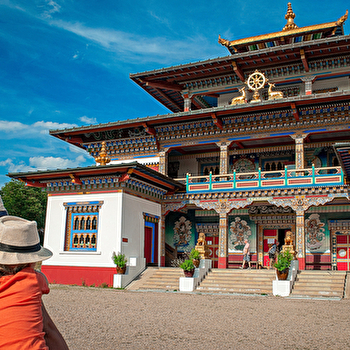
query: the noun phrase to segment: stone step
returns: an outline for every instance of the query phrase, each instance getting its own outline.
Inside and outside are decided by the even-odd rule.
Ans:
[[[345,280],[346,274],[345,272],[331,271],[326,272],[312,271],[302,271],[298,273],[298,274],[292,290],[291,296],[296,297],[333,297],[342,298],[344,293]]]
[[[140,276],[139,280],[136,285],[128,289],[131,290],[179,290],[179,278],[184,276],[182,269],[178,268],[152,268],[148,268],[142,276]],[[152,270],[147,273],[148,269]]]
[[[211,288],[197,287],[196,291],[204,293],[206,292],[209,293],[229,293],[250,294],[272,294],[272,286],[269,288]]]
[[[337,286],[331,285],[325,286],[309,285],[305,285],[299,286],[301,285],[295,285],[293,289],[296,291],[304,291],[315,290],[332,291],[330,290],[339,291],[343,291],[344,289],[344,285]]]
[[[339,292],[329,291],[331,292],[323,291],[310,291],[298,292],[297,290],[295,293],[293,289],[293,293],[290,295],[293,297],[333,297],[342,298],[343,296],[343,292]]]

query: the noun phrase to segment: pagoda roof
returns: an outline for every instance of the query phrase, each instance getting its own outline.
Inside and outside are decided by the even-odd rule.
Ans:
[[[62,169],[40,171],[13,173],[8,173],[7,176],[25,182],[27,186],[36,187],[46,187],[46,183],[57,181],[62,179],[66,179],[74,184],[82,184],[83,179],[87,177],[109,176],[113,176],[125,179],[128,178],[133,178],[147,183],[167,191],[173,191],[183,189],[184,185],[148,167],[137,162],[129,162],[131,163],[112,164],[101,166],[95,166],[97,165],[86,167]]]
[[[290,97],[287,99],[276,100],[272,101],[268,100],[261,101],[260,103],[239,105],[233,106],[229,105],[185,112],[172,113],[141,118],[137,118],[93,125],[53,130],[50,130],[50,135],[82,148],[84,143],[95,142],[89,139],[89,134],[103,132],[109,132],[113,130],[132,130],[136,128],[144,128],[148,134],[156,137],[156,133],[153,127],[175,123],[201,120],[214,117],[222,118],[226,116],[249,114],[257,111],[261,112],[271,110],[277,110],[287,108],[291,108],[292,103],[297,108],[309,106],[326,104],[332,102],[349,101],[350,92],[345,91],[326,93],[314,95],[306,95]]]
[[[304,41],[341,35],[344,35],[343,26],[344,23],[348,17],[348,9],[346,13],[336,21],[320,24],[301,27],[299,28],[294,22],[295,15],[291,7],[291,3],[288,3],[288,10],[286,15],[287,23],[281,31],[272,33],[255,36],[231,41],[223,39],[219,36],[219,43],[227,47],[230,53],[233,54],[240,52],[255,50],[259,48],[271,47],[296,42]]]
[[[210,99],[214,92],[206,87],[193,92],[190,88],[191,82],[198,82],[228,76],[232,77],[234,86],[244,82],[247,76],[256,70],[301,62],[308,72],[308,58],[313,60],[328,57],[326,58],[349,52],[349,36],[344,35],[343,24],[347,18],[348,10],[338,21],[298,28],[290,19],[293,14],[289,14],[286,29],[275,33],[260,35],[248,38],[231,41],[219,38],[219,42],[228,48],[231,55],[187,64],[138,73],[130,74],[130,78],[143,89],[172,112],[179,112],[184,110],[184,98],[187,93],[194,93],[191,110],[202,109],[215,106],[215,99]],[[221,90],[227,93],[228,89],[225,85]],[[216,94],[221,92],[217,90]]]

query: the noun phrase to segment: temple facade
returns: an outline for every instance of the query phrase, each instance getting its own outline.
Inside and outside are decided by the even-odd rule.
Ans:
[[[286,25],[278,32],[233,41],[219,36],[218,41],[229,54],[223,57],[129,75],[134,82],[170,110],[169,114],[52,131],[52,136],[84,149],[96,159],[96,166],[43,172],[8,174],[14,178],[21,179],[31,186],[41,187],[49,194],[45,238],[45,245],[54,251],[53,258],[43,263],[43,269],[51,282],[66,283],[110,284],[114,271],[111,257],[113,251],[126,253],[129,263],[128,279],[133,280],[147,265],[169,266],[174,257],[193,248],[201,231],[205,233],[214,267],[235,269],[241,265],[244,238],[250,241],[253,267],[263,268],[269,265],[268,249],[277,240],[283,245],[286,231],[292,231],[300,269],[350,270],[350,201],[348,184],[350,173],[350,36],[344,34],[343,26],[349,11],[333,22],[298,28],[290,2],[285,17]]]

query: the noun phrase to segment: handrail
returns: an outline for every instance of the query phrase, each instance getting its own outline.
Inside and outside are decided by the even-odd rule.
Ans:
[[[185,178],[176,178],[177,181],[185,183],[187,192],[204,191],[220,191],[224,190],[228,191],[232,190],[253,188],[253,189],[281,187],[306,186],[344,184],[344,174],[341,167],[327,167],[315,168],[313,164],[311,168],[293,169],[286,168],[282,170],[263,171],[259,168],[256,172],[237,173],[235,169],[233,173],[225,174],[213,174],[194,176],[187,174]]]

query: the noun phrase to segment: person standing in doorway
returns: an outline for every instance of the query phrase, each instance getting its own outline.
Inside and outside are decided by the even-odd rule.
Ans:
[[[275,262],[276,262],[276,258],[278,251],[279,242],[277,241],[271,246],[268,252],[269,258],[269,265],[268,269],[269,269],[274,266]]]
[[[244,268],[246,263],[248,263],[248,269],[251,269],[250,254],[250,244],[248,240],[246,238],[244,241],[245,245],[243,249],[243,260],[241,269],[243,269]]]

